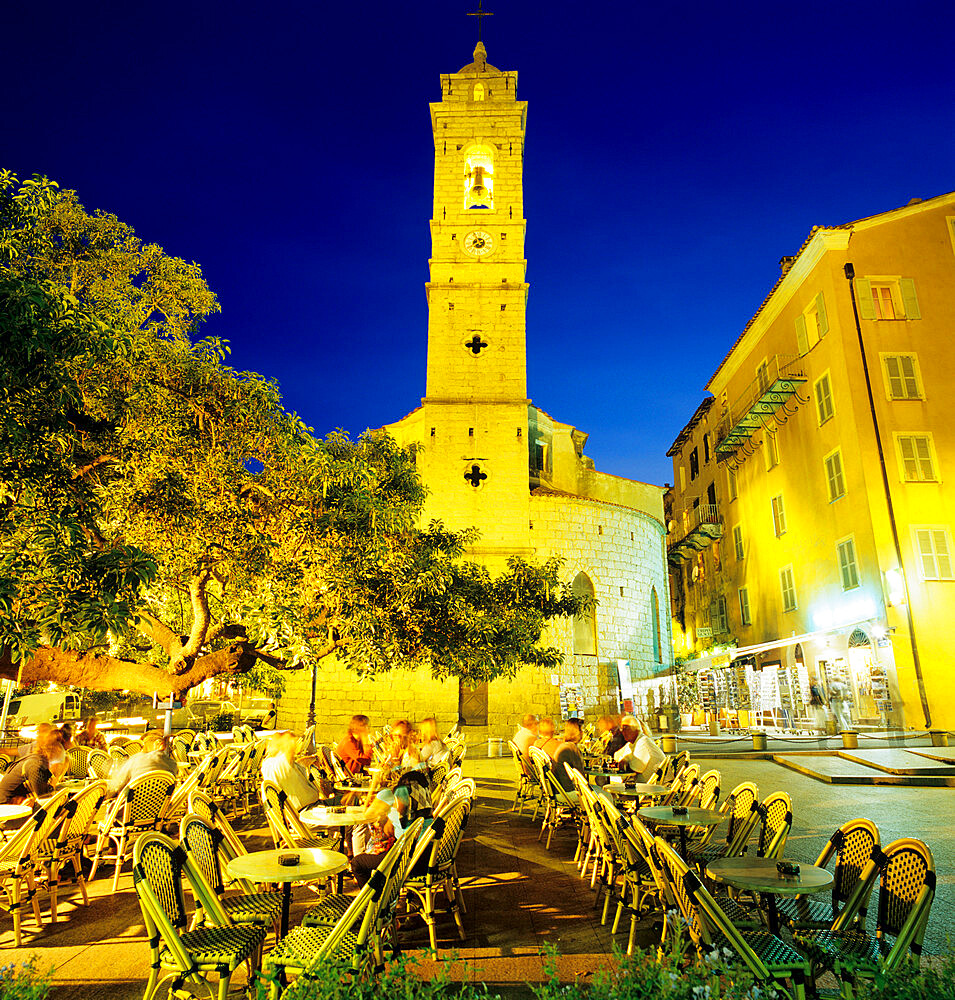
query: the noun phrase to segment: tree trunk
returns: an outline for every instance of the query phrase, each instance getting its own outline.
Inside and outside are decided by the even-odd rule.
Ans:
[[[65,650],[55,647],[42,647],[24,664],[20,684],[25,687],[40,682],[51,682],[97,690],[129,690],[148,695],[156,693],[162,696],[174,695],[179,698],[192,687],[211,677],[223,674],[241,674],[250,669],[257,657],[252,643],[237,641],[227,647],[197,658],[187,670],[178,674],[147,664],[119,659],[105,654]],[[19,665],[11,660],[9,652],[5,650],[0,657],[0,678],[17,679]]]

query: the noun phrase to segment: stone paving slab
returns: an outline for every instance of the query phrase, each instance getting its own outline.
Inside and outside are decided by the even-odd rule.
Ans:
[[[897,775],[939,775],[955,777],[955,768],[950,764],[934,761],[906,750],[893,748],[875,749],[866,749],[839,750],[839,757]]]
[[[908,775],[891,773],[860,761],[849,759],[841,753],[830,753],[772,754],[772,761],[798,773],[829,784],[860,785],[892,785],[900,787],[938,787],[955,786],[955,775],[948,777],[943,775],[927,774]]]

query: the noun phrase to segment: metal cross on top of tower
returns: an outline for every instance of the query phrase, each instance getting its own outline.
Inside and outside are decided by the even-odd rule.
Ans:
[[[482,34],[483,24],[483,18],[487,16],[493,16],[493,12],[487,12],[483,11],[483,0],[478,0],[478,10],[475,12],[468,12],[466,16],[474,16],[478,18],[479,31],[478,34],[478,41],[483,42]]]

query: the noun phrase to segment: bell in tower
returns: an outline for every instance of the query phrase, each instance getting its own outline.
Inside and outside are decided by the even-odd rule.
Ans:
[[[469,188],[467,193],[465,209],[492,209],[492,197],[490,188],[485,184],[485,168],[479,165],[473,167],[469,175]]]

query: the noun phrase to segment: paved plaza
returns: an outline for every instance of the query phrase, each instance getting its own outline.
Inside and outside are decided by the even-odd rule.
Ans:
[[[501,985],[506,997],[522,994],[521,985],[543,978],[543,948],[553,946],[559,953],[558,966],[562,980],[588,974],[607,961],[613,942],[608,928],[600,925],[592,891],[578,876],[573,860],[575,837],[572,828],[557,830],[549,852],[537,838],[539,825],[510,812],[514,787],[510,759],[466,758],[465,773],[477,779],[477,799],[458,858],[466,906],[466,941],[458,941],[451,919],[439,919],[439,945],[443,954],[457,953],[461,961],[454,973]],[[729,758],[705,763],[722,769],[724,791],[743,780],[755,780],[762,796],[779,789],[788,790],[794,803],[794,826],[786,855],[811,862],[837,824],[862,815],[878,823],[884,843],[901,836],[918,836],[932,847],[939,872],[938,893],[926,939],[928,952],[945,952],[947,936],[955,940],[953,872],[955,857],[955,789],[829,786],[765,760]],[[148,972],[148,952],[142,920],[127,867],[116,894],[110,893],[112,869],[105,869],[90,886],[90,908],[75,905],[78,894],[68,893],[61,903],[59,924],[50,925],[44,899],[44,930],[37,934],[31,920],[25,921],[24,949],[15,950],[9,917],[0,923],[4,963],[36,954],[41,966],[56,966],[53,1000],[140,1000]],[[237,826],[250,849],[272,847],[259,813],[250,823]],[[412,917],[403,926],[402,940],[407,950],[425,948],[428,937],[422,922]],[[296,887],[294,917],[316,898],[306,889]],[[652,920],[642,924],[638,941],[647,946],[655,940]]]

